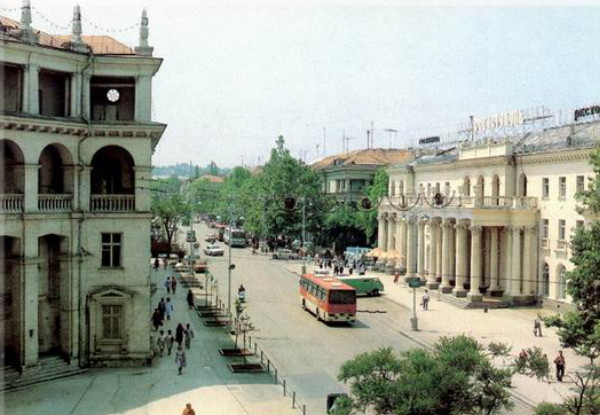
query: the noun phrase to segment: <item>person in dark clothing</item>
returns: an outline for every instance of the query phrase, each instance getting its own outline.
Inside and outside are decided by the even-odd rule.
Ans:
[[[164,320],[166,311],[166,304],[164,298],[161,298],[161,299],[158,305],[158,310],[160,314],[161,320],[161,324]]]
[[[186,299],[190,310],[193,309],[194,309],[194,296],[191,289],[190,289],[187,294]]]
[[[157,309],[159,308],[155,308],[151,320],[154,327],[154,330],[157,331],[159,326],[162,324],[162,318],[159,310]]]
[[[179,346],[181,346],[184,339],[184,330],[185,332],[184,326],[180,323],[179,323],[176,329],[175,339]]]

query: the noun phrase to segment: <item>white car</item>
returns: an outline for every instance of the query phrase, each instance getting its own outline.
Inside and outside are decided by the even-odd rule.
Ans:
[[[299,255],[296,253],[288,249],[280,249],[272,255],[273,260],[274,259],[299,259]]]
[[[204,249],[204,251],[205,255],[210,256],[223,256],[224,252],[222,248],[215,244],[208,244]]]
[[[182,263],[177,263],[174,268],[176,272],[181,273],[183,273],[190,272],[190,268],[189,265]]]

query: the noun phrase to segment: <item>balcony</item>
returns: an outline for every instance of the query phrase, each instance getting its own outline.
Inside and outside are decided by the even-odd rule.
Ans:
[[[0,213],[17,213],[23,211],[23,207],[24,195],[22,194],[0,194]]]
[[[70,211],[72,208],[73,194],[38,194],[38,210],[44,212],[61,212]]]
[[[135,211],[135,195],[91,195],[90,202],[90,210],[93,212],[131,212]]]
[[[451,208],[466,208],[489,209],[535,209],[537,206],[537,198],[533,197],[511,196],[445,196],[439,205]],[[415,195],[405,196],[391,196],[381,202],[383,205],[391,203],[391,204],[403,206],[435,206],[434,196]]]

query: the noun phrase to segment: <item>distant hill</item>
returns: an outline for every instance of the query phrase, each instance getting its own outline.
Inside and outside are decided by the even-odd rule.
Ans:
[[[159,166],[154,166],[152,169],[152,177],[167,177],[176,176],[180,178],[197,178],[204,175],[219,176],[225,176],[230,172],[231,168],[220,168],[213,162],[204,167],[202,167],[195,165],[191,165],[187,163],[179,163],[175,165]]]

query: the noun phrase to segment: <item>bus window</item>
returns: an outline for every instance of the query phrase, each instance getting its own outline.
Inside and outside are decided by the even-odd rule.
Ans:
[[[352,304],[356,303],[355,291],[351,291],[331,290],[330,293],[330,303],[335,304]]]

